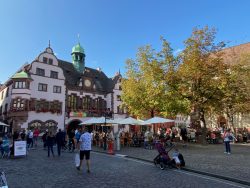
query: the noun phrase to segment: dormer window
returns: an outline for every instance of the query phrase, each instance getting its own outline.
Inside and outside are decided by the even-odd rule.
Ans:
[[[53,65],[53,59],[49,58],[48,64],[51,65]]]
[[[43,57],[43,63],[51,65],[53,65],[53,59],[45,57]]]
[[[46,63],[47,65],[48,58],[44,57],[43,58],[43,63]]]

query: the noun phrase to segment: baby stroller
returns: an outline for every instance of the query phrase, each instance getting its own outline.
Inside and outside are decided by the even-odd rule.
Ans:
[[[3,188],[8,188],[6,177],[4,172],[0,172],[0,187]]]
[[[167,167],[171,169],[171,168],[175,167],[175,164],[168,154],[170,150],[171,150],[176,146],[174,145],[173,144],[167,152],[161,143],[156,143],[155,146],[159,153],[154,159],[153,161],[156,166],[159,165],[160,169],[163,170]]]

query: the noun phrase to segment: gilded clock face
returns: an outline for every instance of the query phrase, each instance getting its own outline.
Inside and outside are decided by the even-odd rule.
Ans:
[[[85,79],[84,81],[84,85],[87,87],[90,87],[91,85],[91,81],[89,79]]]

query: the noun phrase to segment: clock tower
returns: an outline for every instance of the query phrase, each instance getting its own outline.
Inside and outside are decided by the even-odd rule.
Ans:
[[[84,50],[81,46],[79,41],[78,44],[73,47],[72,50],[72,54],[71,52],[72,57],[72,61],[75,69],[80,73],[83,73],[85,68],[85,55]]]

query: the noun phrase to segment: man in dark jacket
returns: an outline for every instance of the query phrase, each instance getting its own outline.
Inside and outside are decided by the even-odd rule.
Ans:
[[[43,142],[43,146],[44,150],[46,149],[47,145],[47,140],[48,130],[46,130],[42,137]]]
[[[57,147],[58,156],[60,156],[61,152],[62,145],[64,144],[64,135],[62,131],[61,130],[60,128],[56,135],[56,139]]]

